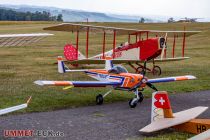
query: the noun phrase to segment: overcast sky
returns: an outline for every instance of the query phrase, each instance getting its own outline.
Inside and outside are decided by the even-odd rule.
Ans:
[[[166,16],[193,17],[210,17],[210,0],[0,0],[0,4],[9,4],[18,5],[22,4],[38,6],[51,6],[60,8],[75,9],[81,10],[94,11],[106,13],[116,13],[120,14],[137,15],[162,15]]]

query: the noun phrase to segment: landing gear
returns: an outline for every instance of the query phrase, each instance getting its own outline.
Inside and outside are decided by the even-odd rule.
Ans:
[[[153,75],[157,75],[160,76],[161,74],[161,68],[158,66],[154,65],[152,71]]]
[[[155,65],[154,59],[153,61],[153,67],[151,69],[146,67],[145,69],[147,72],[151,72],[154,76],[160,76],[161,74],[161,68],[159,66]],[[130,63],[128,64],[134,69],[137,74],[142,74],[144,67],[144,66],[138,63],[134,63],[138,66],[137,67]]]
[[[130,100],[129,103],[130,108],[135,108],[136,107],[138,102],[141,103],[143,101],[144,97],[141,91],[140,93],[137,88],[135,92],[136,97]]]
[[[96,104],[98,105],[102,105],[103,104],[103,100],[104,100],[102,95],[100,94],[96,96]]]
[[[105,95],[100,94],[96,96],[96,104],[98,105],[102,105],[105,97],[109,94],[110,94],[113,89],[110,90],[104,94]]]
[[[135,108],[137,106],[138,100],[137,98],[134,98],[130,100],[129,103],[130,108]]]
[[[144,97],[145,96],[141,93],[143,92],[139,92],[138,94],[139,98],[138,102],[142,103],[141,102],[143,101]]]

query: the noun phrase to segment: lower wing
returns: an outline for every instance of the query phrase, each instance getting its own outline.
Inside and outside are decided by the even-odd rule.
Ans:
[[[100,87],[113,86],[117,86],[121,84],[120,82],[110,82],[106,81],[108,82],[104,81],[106,82],[100,81],[47,81],[37,80],[39,81],[35,81],[34,83],[41,86],[47,85],[50,86],[66,86],[81,87]]]
[[[186,76],[182,76],[170,77],[160,78],[152,79],[148,79],[148,82],[151,83],[155,83],[170,82],[176,81],[191,80],[196,79],[196,77],[191,75],[184,75]]]
[[[104,64],[105,62],[105,60],[101,59],[81,59],[83,60],[69,61],[65,61],[66,63],[73,64]],[[129,59],[131,60],[127,59],[114,59],[111,61],[115,64],[135,63],[142,63],[145,61],[143,60],[135,60]],[[154,59],[155,62],[162,62],[175,61],[179,61],[187,59],[189,59],[189,57],[177,57],[175,58],[168,58],[158,59]],[[153,62],[152,60],[148,60],[150,61],[146,61],[149,63]]]

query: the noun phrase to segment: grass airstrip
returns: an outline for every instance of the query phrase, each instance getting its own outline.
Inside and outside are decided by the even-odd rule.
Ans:
[[[46,32],[55,34],[54,36],[46,38],[40,42],[29,46],[19,47],[0,47],[0,108],[3,108],[23,103],[30,96],[32,96],[32,101],[29,107],[25,110],[19,111],[19,113],[32,112],[49,111],[67,108],[72,108],[80,106],[95,105],[95,96],[100,93],[105,93],[109,88],[75,88],[63,91],[62,87],[42,87],[38,86],[33,83],[36,80],[92,80],[82,73],[76,73],[58,74],[57,69],[57,65],[53,64],[56,60],[57,56],[63,55],[63,46],[68,43],[72,43],[75,44],[75,33],[67,32],[57,32],[43,31],[42,28],[55,25],[60,23],[46,22],[0,22],[0,34],[15,33],[27,33]],[[187,44],[185,52],[185,56],[189,56],[191,58],[185,61],[161,63],[157,64],[162,68],[162,74],[160,77],[168,76],[189,75],[193,75],[197,77],[197,80],[171,83],[156,84],[156,87],[160,90],[165,90],[172,94],[210,89],[210,69],[210,23],[173,23],[169,24],[165,23],[157,24],[153,23],[149,24],[125,23],[91,23],[95,25],[110,26],[141,29],[160,30],[183,30],[185,25],[187,30],[198,30],[203,31],[200,33],[187,38]],[[103,34],[92,33],[90,34],[89,51],[89,55],[92,56],[101,52],[102,50],[102,42]],[[120,101],[127,101],[134,96],[129,92],[113,91],[114,92],[105,98],[105,103],[108,103]],[[80,33],[79,48],[83,54],[85,53],[86,37],[86,33]],[[177,41],[176,51],[176,56],[181,56],[182,41],[180,37]],[[167,56],[171,58],[171,53],[173,38],[168,38],[168,44]],[[108,35],[106,45],[108,50],[112,48],[113,35]],[[127,36],[119,36],[117,39],[117,45],[126,41]],[[147,89],[143,92],[146,97],[150,97],[152,90]],[[147,73],[148,78],[155,78],[151,73]],[[135,71],[125,65],[131,73]],[[105,66],[101,65],[96,68],[102,68]],[[183,135],[184,138],[189,136],[187,135]],[[175,135],[180,135],[176,133]]]

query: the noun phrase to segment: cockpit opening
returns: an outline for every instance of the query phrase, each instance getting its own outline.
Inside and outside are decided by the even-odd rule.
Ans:
[[[115,74],[125,73],[128,73],[127,69],[122,66],[118,65],[116,66],[115,66],[107,72]]]

